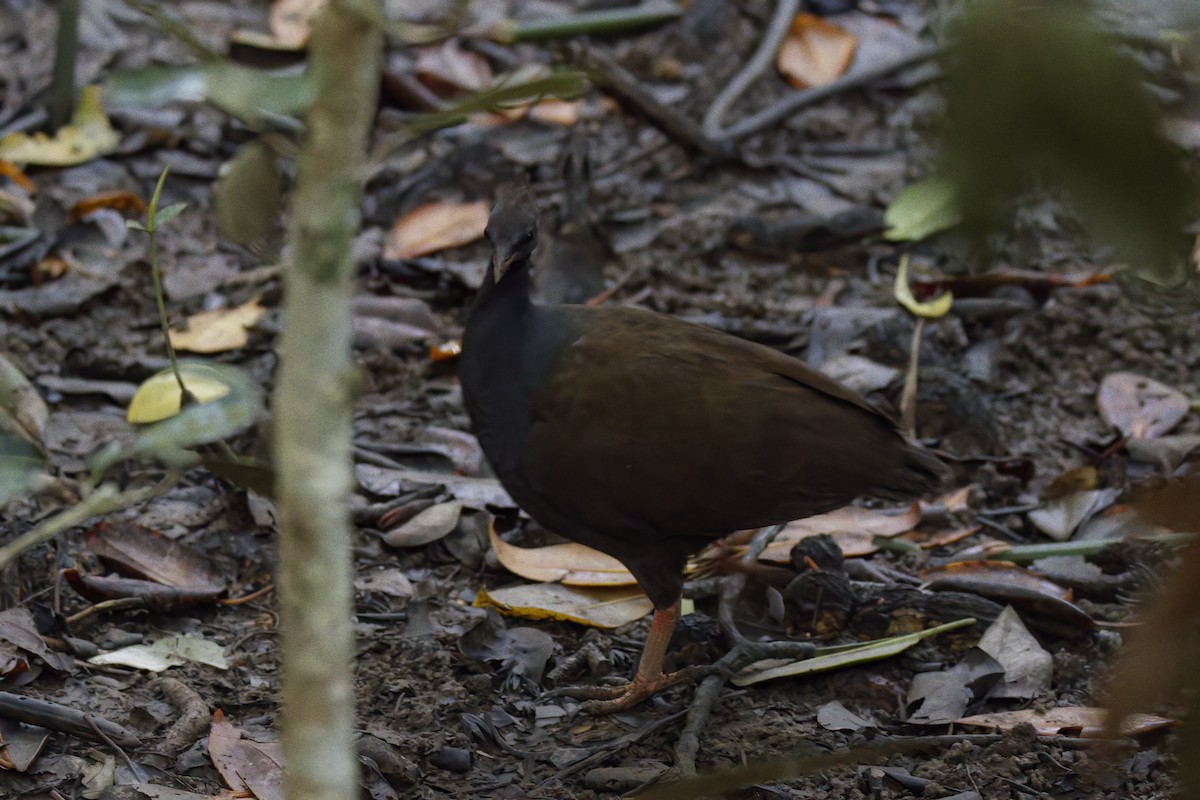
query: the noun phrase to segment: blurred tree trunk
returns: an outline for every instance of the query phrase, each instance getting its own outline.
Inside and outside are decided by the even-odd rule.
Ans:
[[[350,244],[357,231],[366,147],[377,102],[383,36],[370,24],[350,10],[356,3],[334,1],[315,23],[310,48],[310,67],[315,93],[299,158],[290,234],[293,262],[285,271],[285,305],[274,403],[274,462],[277,472],[276,496],[281,528],[279,579],[283,665],[283,741],[287,772],[286,790],[289,800],[357,800],[359,780],[353,741],[353,648],[350,522],[347,499],[352,486],[351,435],[355,379],[350,358],[350,300],[355,273]],[[359,0],[378,17],[382,13],[377,0]]]

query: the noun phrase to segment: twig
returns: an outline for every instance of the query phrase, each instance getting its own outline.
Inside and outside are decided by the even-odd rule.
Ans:
[[[675,767],[685,774],[695,773],[695,757],[700,745],[700,733],[705,727],[730,673],[756,643],[750,642],[738,631],[733,619],[733,609],[747,581],[746,572],[737,572],[725,577],[722,586],[718,612],[719,624],[732,649],[715,664],[716,672],[706,677],[700,682],[688,711],[688,718],[675,749]],[[741,564],[754,565],[771,541],[783,530],[784,525],[771,525],[757,531],[739,558]]]
[[[79,503],[43,521],[13,541],[0,548],[0,570],[26,549],[50,540],[59,534],[84,523],[93,517],[152,499],[165,491],[168,483],[164,481],[152,487],[122,492],[118,491],[114,484],[102,484]]]
[[[925,317],[917,317],[911,339],[909,356],[904,383],[900,399],[901,430],[910,440],[916,436],[916,400],[918,385],[919,352],[921,339],[925,324]]]
[[[69,630],[91,616],[105,612],[127,609],[140,609],[146,607],[145,599],[138,597],[123,597],[99,602],[89,606],[65,619],[65,626]]]
[[[60,704],[6,692],[0,692],[0,715],[17,721],[75,735],[93,741],[103,741],[96,732],[101,730],[107,737],[127,747],[140,747],[142,743],[138,737],[117,724]]]
[[[873,69],[849,73],[832,83],[791,94],[728,128],[722,128],[723,121],[732,105],[768,68],[784,39],[799,7],[798,0],[780,0],[754,55],[714,100],[703,120],[702,132],[705,139],[720,146],[744,138],[784,119],[801,110],[835,95],[867,85],[894,73],[937,57],[945,50],[943,45],[925,46],[897,60]]]
[[[497,41],[508,44],[519,42],[559,38],[586,34],[607,35],[648,27],[675,19],[682,15],[683,9],[676,3],[645,3],[629,7],[600,9],[568,16],[525,21],[503,20],[489,31],[489,35]]]
[[[714,141],[734,139],[721,125],[731,105],[766,71],[782,43],[799,8],[799,0],[779,0],[774,13],[763,34],[757,50],[743,67],[716,97],[703,118],[702,129],[705,136]]]
[[[87,714],[83,716],[84,722],[91,728],[99,739],[106,744],[120,756],[125,762],[130,771],[137,781],[143,783],[147,781],[148,777],[143,769],[132,761],[127,754],[106,732],[101,729],[93,715]]]
[[[638,79],[603,52],[579,43],[572,43],[569,51],[573,61],[585,69],[599,73],[598,77],[612,95],[623,101],[647,118],[653,125],[676,141],[713,158],[725,160],[733,157],[732,147],[711,140],[695,122],[676,110],[661,103],[642,87]]]

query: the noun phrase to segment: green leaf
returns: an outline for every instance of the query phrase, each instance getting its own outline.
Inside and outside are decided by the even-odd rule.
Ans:
[[[911,634],[896,636],[855,645],[829,648],[808,659],[782,663],[773,660],[757,662],[748,666],[734,675],[731,681],[739,687],[777,678],[809,674],[857,665],[897,655],[925,638],[974,624],[976,619],[965,618]]]
[[[125,221],[126,228],[141,231],[147,231],[146,226],[141,222],[137,220],[130,219]]]
[[[909,185],[900,192],[885,211],[884,220],[886,227],[885,238],[894,241],[917,241],[955,226],[962,220],[958,205],[956,187],[953,181],[944,177],[933,177]]]
[[[16,434],[0,433],[0,507],[12,499],[28,491],[36,482],[44,470],[46,460],[44,454],[32,443]]]
[[[178,202],[167,206],[159,210],[156,217],[156,227],[166,224],[181,214],[187,207],[187,202]]]

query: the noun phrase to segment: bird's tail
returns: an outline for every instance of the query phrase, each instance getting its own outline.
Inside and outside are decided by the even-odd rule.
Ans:
[[[944,487],[950,475],[950,470],[944,463],[926,450],[916,445],[906,445],[897,468],[881,482],[883,489],[873,493],[886,499],[905,500],[935,492]]]

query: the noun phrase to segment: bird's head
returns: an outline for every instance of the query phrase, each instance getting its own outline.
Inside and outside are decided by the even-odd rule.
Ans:
[[[537,204],[532,192],[524,185],[503,191],[491,213],[485,232],[493,247],[492,270],[494,280],[497,284],[512,266],[527,261],[537,244]]]

